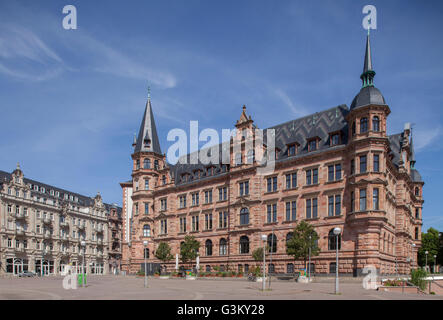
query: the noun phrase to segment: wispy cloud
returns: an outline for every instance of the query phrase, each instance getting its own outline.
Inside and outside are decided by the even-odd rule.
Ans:
[[[295,104],[292,100],[283,90],[279,88],[275,88],[274,90],[273,88],[273,93],[286,105],[293,114],[295,116],[299,117],[307,115],[308,113],[304,108],[300,106]]]
[[[0,73],[24,80],[35,81],[44,81],[56,77],[62,72],[64,63],[62,59],[39,37],[32,31],[16,25],[10,25],[0,24]]]
[[[413,135],[414,143],[414,147],[416,151],[420,151],[426,148],[427,147],[439,137],[441,136],[443,132],[441,126],[438,126],[433,128],[422,130],[423,129],[417,130],[415,130]]]

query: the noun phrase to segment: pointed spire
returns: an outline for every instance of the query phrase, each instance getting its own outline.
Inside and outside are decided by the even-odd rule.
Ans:
[[[140,126],[139,133],[137,137],[134,153],[139,152],[154,152],[160,155],[162,154],[158,137],[151,104],[150,91],[150,87],[148,87],[148,98],[145,109],[144,115]]]
[[[373,79],[376,73],[375,72],[372,67],[371,47],[370,44],[370,30],[368,27],[368,33],[366,43],[365,55],[363,72],[360,77],[362,81],[362,87],[373,86]]]
[[[17,164],[17,168],[15,169],[20,170],[20,165],[18,161]]]
[[[410,150],[411,154],[410,158],[411,168],[414,168],[416,162],[415,157],[415,152],[413,142],[412,128],[411,126],[411,131],[410,146]]]
[[[136,134],[134,131],[134,137],[132,145],[132,147],[135,147],[137,142]]]

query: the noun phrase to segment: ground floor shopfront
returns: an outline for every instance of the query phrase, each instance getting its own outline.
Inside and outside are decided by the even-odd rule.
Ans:
[[[62,258],[49,256],[41,257],[29,255],[7,255],[1,259],[0,274],[5,274],[18,275],[24,272],[33,272],[39,275],[64,275],[70,273],[80,273],[84,270],[90,274],[108,274],[109,270],[107,261],[104,259],[96,259],[88,257],[84,260],[81,256],[77,257],[71,257],[67,256]]]

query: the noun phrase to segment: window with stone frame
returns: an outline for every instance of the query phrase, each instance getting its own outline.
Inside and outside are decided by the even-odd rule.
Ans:
[[[239,241],[240,249],[239,247],[240,254],[248,254],[249,252],[249,238],[246,236],[241,236]]]
[[[277,204],[275,203],[273,204],[268,204],[267,207],[267,223],[270,223],[277,222]]]

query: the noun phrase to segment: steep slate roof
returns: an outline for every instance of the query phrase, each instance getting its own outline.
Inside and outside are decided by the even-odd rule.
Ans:
[[[40,197],[44,196],[49,199],[53,199],[60,200],[60,199],[71,202],[74,204],[78,204],[82,206],[90,206],[94,204],[94,198],[89,197],[76,193],[72,192],[56,187],[30,179],[24,177],[23,182],[28,185],[31,184],[39,186],[39,190],[41,190],[41,187],[45,188],[45,193],[31,189],[31,196],[35,195]],[[2,185],[6,178],[8,182],[12,179],[12,175],[10,173],[0,170],[0,185]],[[72,202],[70,199],[66,200],[64,198],[65,193],[66,194],[74,196],[78,198],[78,202]],[[59,192],[60,196],[59,198],[50,194],[50,190],[54,190],[54,192]],[[107,210],[113,205],[104,203]],[[117,206],[117,210],[121,212],[121,208]]]
[[[284,123],[264,130],[264,139],[266,144],[266,130],[271,129],[275,129],[275,147],[279,150],[278,161],[283,161],[288,158],[287,149],[287,144],[299,143],[298,151],[296,156],[291,156],[291,159],[301,157],[308,153],[307,147],[307,143],[310,138],[319,137],[319,141],[317,150],[308,154],[315,154],[338,146],[330,147],[330,133],[337,132],[341,133],[340,146],[346,145],[347,141],[347,123],[345,118],[349,111],[346,105],[341,105],[326,110]],[[206,175],[206,169],[209,165],[205,165],[199,161],[198,164],[190,164],[191,157],[199,155],[197,151],[185,156],[187,159],[187,164],[182,164],[178,162],[174,165],[169,164],[170,171],[175,180],[176,185],[180,185],[208,178],[226,173],[225,168],[219,163],[211,163],[215,168],[215,173],[211,176]],[[226,147],[229,154],[230,143],[218,144],[219,159],[222,160],[222,148]],[[181,176],[185,173],[189,173],[191,178],[189,182],[181,181]],[[203,170],[201,178],[197,178],[193,173],[197,170]],[[208,152],[211,147],[200,151]]]
[[[158,154],[162,154],[155,123],[151,104],[151,100],[149,96],[146,106],[143,118],[140,126],[139,133],[137,137],[134,153],[141,152],[154,152]],[[150,145],[147,144],[148,140],[150,140]]]

